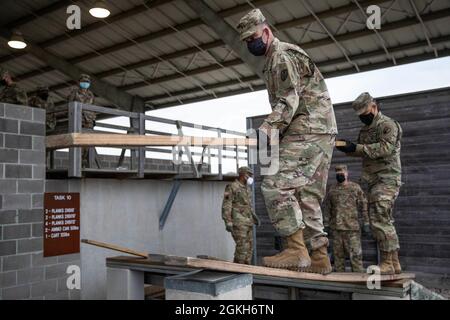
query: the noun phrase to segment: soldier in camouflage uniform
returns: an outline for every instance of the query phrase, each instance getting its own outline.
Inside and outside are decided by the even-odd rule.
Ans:
[[[28,104],[28,100],[26,91],[21,88],[17,83],[13,81],[12,76],[7,70],[3,70],[0,74],[1,78],[0,79],[0,85],[5,87],[0,91],[0,102],[12,104],[15,104],[27,106]]]
[[[55,130],[56,125],[56,117],[55,113],[49,113],[47,112],[54,109],[54,104],[52,99],[49,95],[49,88],[46,86],[41,86],[36,89],[36,94],[29,99],[29,106],[43,109],[47,111],[46,120],[46,124],[47,132]]]
[[[382,260],[379,266],[382,274],[388,274],[401,273],[401,267],[398,259],[399,241],[394,224],[393,211],[394,202],[398,196],[401,184],[401,166],[400,155],[402,131],[400,124],[396,121],[382,114],[379,110],[377,102],[367,93],[362,93],[353,103],[353,107],[360,119],[365,125],[361,130],[356,144],[346,140],[345,146],[337,148],[351,156],[362,157],[363,161],[362,180],[368,184],[369,214],[372,232],[378,242]]]
[[[76,101],[85,104],[94,104],[94,94],[89,89],[91,82],[90,76],[86,74],[81,74],[79,81],[79,87],[74,87],[68,97],[68,102]],[[93,129],[95,125],[96,113],[91,111],[86,111],[82,110],[82,127],[86,129]],[[88,163],[89,148],[82,148],[82,157],[83,167],[86,167]]]
[[[264,78],[269,95],[272,112],[264,121],[259,130],[269,133],[273,130],[279,130],[280,135],[279,158],[279,169],[276,174],[265,177],[261,188],[272,224],[281,236],[286,237],[287,247],[277,255],[263,258],[264,265],[271,267],[292,269],[301,271],[323,273],[331,273],[331,265],[327,254],[328,240],[323,229],[322,213],[320,206],[326,191],[326,185],[337,128],[333,108],[325,82],[321,73],[307,53],[298,46],[280,41],[274,36],[265,18],[259,9],[255,9],[243,17],[237,26],[241,39],[246,42],[248,50],[255,56],[265,56]]]
[[[227,185],[225,189],[224,198],[222,206],[222,217],[225,223],[226,230],[231,233],[236,245],[234,257],[234,263],[251,264],[253,253],[253,226],[260,223],[252,208],[252,193],[251,186],[253,182],[253,173],[251,169],[247,167],[241,167],[239,170],[239,178],[232,183]]]
[[[324,225],[331,228],[333,236],[334,267],[337,272],[345,272],[345,263],[346,253],[348,253],[350,260],[353,272],[364,272],[362,259],[361,234],[358,212],[361,213],[363,220],[363,228],[364,232],[369,232],[369,219],[366,198],[361,188],[358,184],[348,180],[348,171],[346,165],[339,165],[335,166],[337,183],[331,187],[327,195],[324,208]]]

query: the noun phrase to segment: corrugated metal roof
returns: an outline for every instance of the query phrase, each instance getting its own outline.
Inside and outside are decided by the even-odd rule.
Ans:
[[[144,6],[142,0],[110,0],[111,17],[102,22],[88,15],[90,0],[73,1],[26,0],[22,1],[2,1],[0,17],[4,27],[17,28],[29,39],[86,71],[130,93],[144,97],[156,108],[165,107],[264,88],[263,83],[223,42],[220,36],[216,34],[198,18],[197,14],[182,0],[148,1],[150,8]],[[374,0],[326,0],[322,1],[302,0],[206,0],[207,4],[233,26],[252,6],[260,7],[281,40],[297,43],[309,53],[326,77],[352,73],[432,58],[436,56],[448,56],[450,51],[450,2],[446,0],[396,0],[392,1]],[[35,58],[29,53],[14,52],[2,45],[0,49],[0,64],[14,73],[28,91],[33,91],[37,85],[45,84],[54,89],[55,102],[63,102],[72,80]],[[65,25],[67,4],[78,4],[82,9],[82,31],[68,32]],[[382,27],[377,33],[366,28],[366,15],[358,6],[364,9],[371,4],[379,5],[382,10]],[[419,14],[414,11],[413,3]]]

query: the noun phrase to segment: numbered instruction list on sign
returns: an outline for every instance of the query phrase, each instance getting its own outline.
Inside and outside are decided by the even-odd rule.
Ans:
[[[80,252],[80,193],[45,193],[44,198],[44,253],[44,257],[55,256]]]

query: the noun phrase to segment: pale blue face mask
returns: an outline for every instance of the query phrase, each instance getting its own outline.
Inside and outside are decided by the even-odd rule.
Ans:
[[[90,87],[90,83],[88,82],[80,82],[80,88],[84,89],[88,89]]]

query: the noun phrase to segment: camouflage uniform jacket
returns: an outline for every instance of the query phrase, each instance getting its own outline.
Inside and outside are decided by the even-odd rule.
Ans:
[[[68,98],[68,102],[75,101],[85,104],[94,104],[94,95],[91,90],[86,90],[83,92],[80,88],[74,87],[71,92]],[[91,111],[83,111],[83,124],[84,128],[86,125],[84,124],[90,124],[87,126],[93,126],[93,124],[96,118],[96,113]]]
[[[235,180],[235,181],[227,185],[225,189],[224,197],[222,207],[222,217],[225,223],[226,224],[238,226],[252,226],[256,224],[257,220],[254,214],[252,206],[252,193],[250,188],[242,184],[239,180]]]
[[[327,195],[327,198],[325,202],[324,215],[324,224],[329,226],[334,230],[342,231],[346,230],[351,231],[360,231],[360,225],[358,217],[358,212],[360,212],[362,216],[364,224],[369,224],[368,207],[366,198],[360,186],[356,183],[349,181],[347,185],[341,184],[336,184],[331,187]]]
[[[304,50],[295,45],[279,41],[275,38],[268,52],[263,72],[269,95],[272,112],[264,121],[263,127],[278,129],[282,135],[325,134],[337,135],[337,128],[333,106],[323,77],[319,70]]]
[[[381,181],[391,181],[396,182],[399,186],[401,183],[401,166],[400,155],[402,131],[401,127],[398,122],[386,116],[379,112],[370,126],[365,126],[361,129],[358,140],[356,151],[350,155],[363,157],[362,170],[362,181],[367,182],[370,186]]]
[[[56,125],[56,117],[55,113],[48,113],[49,110],[53,109],[54,105],[53,100],[49,97],[46,101],[36,95],[37,96],[32,96],[29,100],[29,105],[32,107],[43,109],[47,111],[46,120],[46,125],[48,129],[53,130],[55,129]]]
[[[27,93],[15,83],[14,83],[9,86],[4,87],[0,93],[0,102],[13,104],[17,104],[27,106],[28,102]]]

